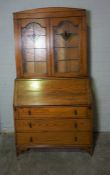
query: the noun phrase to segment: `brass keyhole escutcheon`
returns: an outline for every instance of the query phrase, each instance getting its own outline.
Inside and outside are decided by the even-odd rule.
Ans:
[[[32,143],[33,142],[33,138],[31,136],[30,138],[30,142]]]
[[[77,128],[78,126],[78,124],[76,123],[74,123],[74,127]]]
[[[28,114],[31,115],[31,111],[29,109]]]
[[[76,143],[78,140],[78,139],[75,135],[74,140]]]
[[[77,115],[78,114],[77,110],[74,110],[74,114]]]
[[[29,123],[29,127],[32,128],[32,123]]]

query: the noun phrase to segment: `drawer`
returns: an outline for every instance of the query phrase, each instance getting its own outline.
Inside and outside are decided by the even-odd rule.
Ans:
[[[58,119],[56,118],[52,119],[44,118],[46,119],[30,120],[32,119],[28,120],[17,120],[15,121],[16,129],[17,132],[26,132],[30,131],[28,132],[44,131],[76,131],[74,130],[79,131],[90,131],[91,129],[91,123],[92,123],[90,119],[70,119],[72,118],[66,119]]]
[[[57,145],[55,146],[62,145],[60,146],[73,145],[90,145],[91,143],[91,137],[92,133],[90,132],[75,132],[77,133],[73,132],[42,132],[38,133],[18,133],[16,134],[17,140],[17,145],[35,146],[42,146],[43,144],[43,147],[47,145],[47,146],[51,145],[50,146],[54,145],[53,146]]]
[[[17,109],[18,115],[16,115],[16,118],[21,118],[40,117],[40,118],[43,117],[43,118],[46,117],[67,117],[80,118],[80,117],[84,118],[88,116],[88,107],[71,107],[59,106],[57,107],[46,107],[30,108],[19,108]]]

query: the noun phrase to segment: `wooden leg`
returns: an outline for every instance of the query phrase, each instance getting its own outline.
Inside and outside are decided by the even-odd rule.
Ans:
[[[87,151],[92,157],[93,153],[93,148],[91,147],[92,148],[88,148]]]
[[[86,151],[88,153],[92,156],[93,154],[93,147],[86,147],[81,149],[82,151]]]
[[[16,147],[16,156],[18,156],[22,153],[29,150],[29,148],[23,147]]]
[[[93,153],[93,148],[89,148],[88,151],[88,152],[92,157]]]

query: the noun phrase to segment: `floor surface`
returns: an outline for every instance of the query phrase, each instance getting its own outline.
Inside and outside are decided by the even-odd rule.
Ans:
[[[17,158],[15,153],[14,136],[9,134],[7,135],[0,135],[0,175],[110,175],[110,133],[102,133],[98,135],[97,134],[97,138],[93,156],[91,157],[88,153],[84,152],[76,152],[64,150],[62,151],[58,150],[54,150],[48,151],[50,150],[40,151],[32,150],[24,153],[22,154]]]

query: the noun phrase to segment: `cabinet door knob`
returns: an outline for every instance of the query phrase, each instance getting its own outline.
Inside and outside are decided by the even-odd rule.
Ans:
[[[76,143],[78,140],[78,139],[75,135],[74,140]]]
[[[32,143],[33,142],[33,138],[31,136],[30,138],[30,142]]]
[[[32,128],[32,123],[29,123],[29,127]]]
[[[29,109],[28,114],[31,115],[31,111]]]
[[[74,114],[77,115],[78,114],[77,110],[74,110]]]

